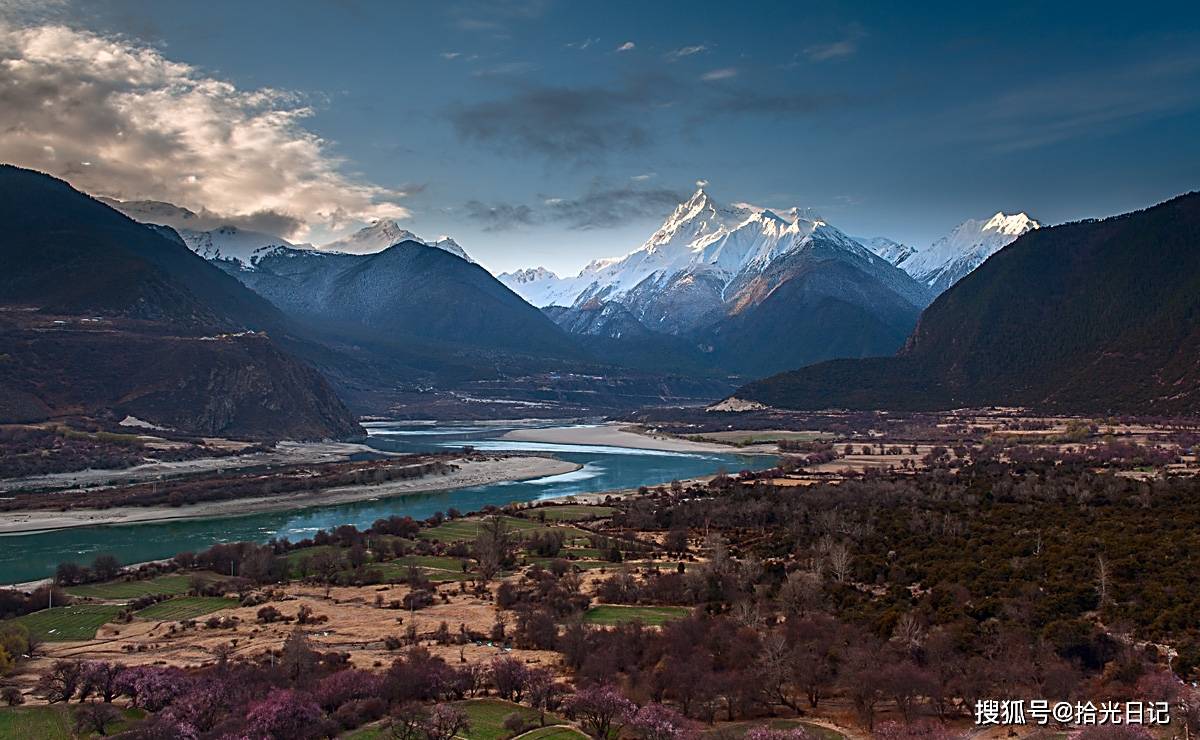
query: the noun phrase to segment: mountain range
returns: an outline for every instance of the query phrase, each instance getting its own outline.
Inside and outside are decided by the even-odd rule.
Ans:
[[[1029,230],[942,294],[925,312],[902,350],[895,357],[829,361],[753,382],[740,389],[734,397],[782,408],[931,409],[994,405],[1018,405],[1063,412],[1122,412],[1165,415],[1197,412],[1200,400],[1200,194],[1191,193],[1144,210],[1110,218]]]
[[[179,431],[270,438],[327,438],[362,433],[359,426],[322,376],[281,347],[276,340],[290,333],[289,321],[269,302],[188,249],[177,240],[134,221],[51,176],[10,166],[0,166],[0,257],[6,267],[0,275],[0,329],[4,350],[0,364],[0,421],[29,421],[74,414],[121,418],[127,414]]]
[[[926,250],[918,250],[884,237],[852,238],[808,209],[773,210],[746,205],[722,206],[701,188],[678,207],[643,245],[624,257],[595,260],[574,277],[562,278],[541,267],[500,274],[499,279],[549,315],[568,332],[612,339],[634,337],[644,344],[653,336],[667,335],[682,338],[709,358],[711,365],[733,372],[759,375],[833,358],[887,355],[899,349],[921,311],[936,295],[1037,223],[1022,214],[967,221]]]

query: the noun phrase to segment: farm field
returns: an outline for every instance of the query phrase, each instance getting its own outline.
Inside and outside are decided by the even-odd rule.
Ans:
[[[625,622],[639,621],[646,625],[657,626],[669,621],[687,616],[690,612],[689,608],[676,606],[635,606],[613,605],[599,605],[591,608],[584,614],[584,621],[591,624],[604,625],[613,625]]]
[[[72,731],[73,720],[68,707],[60,705],[30,706],[0,708],[0,738],[26,738],[40,740],[69,740],[77,736]],[[139,719],[145,715],[141,710],[126,708],[121,710],[125,718],[111,725],[106,729],[110,735],[129,729],[130,720]]]
[[[46,609],[19,617],[15,620],[25,626],[29,631],[31,636],[44,641],[80,641],[93,639],[98,628],[114,619],[123,608],[115,605],[80,604],[76,605]]]
[[[164,575],[152,579],[124,581],[112,581],[101,583],[72,586],[64,590],[72,596],[107,600],[127,600],[149,595],[170,594],[180,594],[188,592],[191,575]]]
[[[615,507],[574,504],[566,504],[562,505],[552,505],[539,507],[525,512],[531,519],[559,522],[567,522],[584,521],[611,516],[616,511]]]
[[[193,619],[219,610],[238,606],[238,600],[219,597],[179,597],[160,602],[152,605],[135,613],[138,618],[150,620],[178,620]]]

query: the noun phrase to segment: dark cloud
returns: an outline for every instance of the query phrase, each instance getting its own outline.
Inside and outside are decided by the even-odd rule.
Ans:
[[[472,200],[463,205],[466,217],[482,224],[485,231],[502,231],[535,224],[538,220],[537,214],[528,205],[517,205],[502,203],[488,205],[477,200]]]
[[[626,186],[614,188],[596,188],[578,198],[568,200],[552,199],[547,204],[547,215],[549,220],[565,223],[569,228],[582,230],[614,227],[626,222],[631,218],[653,217],[664,215],[686,198],[686,194],[666,188],[643,189]]]
[[[520,156],[531,152],[551,159],[581,162],[593,161],[612,151],[633,150],[646,146],[652,138],[648,128],[638,122],[642,117],[635,114],[648,103],[648,91],[642,86],[627,85],[620,88],[589,87],[573,88],[544,86],[520,88],[508,98],[454,106],[448,113],[451,122],[460,138],[489,146],[504,153]]]
[[[482,224],[487,231],[498,231],[546,223],[562,224],[571,229],[580,230],[611,228],[635,218],[662,217],[686,197],[685,193],[665,188],[642,189],[631,186],[607,187],[597,185],[579,197],[568,199],[546,197],[537,207],[522,204],[500,203],[487,204],[474,200],[465,204],[464,211],[469,218]]]

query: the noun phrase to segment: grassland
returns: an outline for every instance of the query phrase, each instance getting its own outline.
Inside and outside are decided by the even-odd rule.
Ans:
[[[99,627],[115,619],[122,607],[114,605],[79,604],[74,606],[58,607],[42,610],[15,619],[29,630],[31,636],[44,641],[80,641],[93,639]]]
[[[124,581],[113,581],[69,587],[65,589],[71,596],[108,600],[130,600],[149,595],[171,595],[187,593],[192,575],[164,575],[152,579]]]
[[[421,530],[419,537],[423,539],[435,540],[443,542],[454,542],[474,540],[477,536],[481,527],[484,523],[482,519],[461,519],[446,522],[434,528]],[[504,519],[510,528],[522,534],[535,530],[543,528],[542,524],[529,520],[505,516]]]
[[[504,719],[511,714],[518,713],[529,723],[536,724],[538,720],[538,713],[532,709],[499,699],[477,699],[457,702],[453,704],[465,711],[470,720],[470,729],[461,734],[468,740],[500,740],[512,735],[503,726]],[[545,720],[548,725],[561,723],[562,719],[548,713]]]
[[[219,597],[178,597],[154,604],[135,613],[137,617],[149,620],[180,620],[193,619],[218,610],[234,607],[238,605],[237,600]]]
[[[72,733],[73,718],[68,707],[60,705],[0,708],[0,738],[14,738],[44,740],[70,740],[77,736]],[[142,718],[145,714],[140,710],[127,708],[122,710],[124,718],[106,728],[108,733],[113,734],[129,729],[132,721]]]
[[[669,621],[687,616],[690,612],[689,608],[674,606],[640,606],[601,605],[590,608],[584,615],[584,621],[591,624],[602,625],[613,625],[625,622],[639,621],[647,625],[657,626]]]
[[[816,724],[789,719],[772,719],[768,720],[749,721],[723,724],[705,733],[705,737],[718,738],[741,738],[753,728],[763,726],[778,730],[785,730],[797,728],[802,728],[817,740],[846,740],[846,736],[834,730]]]
[[[566,726],[548,726],[533,730],[521,736],[522,740],[588,740],[588,735],[572,727]]]
[[[570,504],[552,505],[539,507],[525,512],[528,518],[537,521],[568,522],[585,521],[608,517],[617,511],[614,507]]]

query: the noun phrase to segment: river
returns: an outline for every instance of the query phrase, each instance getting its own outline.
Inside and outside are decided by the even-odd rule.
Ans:
[[[99,553],[110,553],[126,564],[169,557],[181,551],[198,551],[219,542],[265,541],[274,537],[296,540],[311,536],[315,531],[349,523],[364,528],[377,519],[395,514],[421,519],[453,507],[463,512],[476,511],[487,506],[654,485],[711,474],[723,467],[732,472],[750,467],[767,467],[775,461],[771,457],[718,453],[669,452],[601,446],[536,443],[500,439],[509,430],[531,426],[523,423],[500,423],[447,425],[375,422],[368,425],[368,444],[375,449],[397,452],[441,451],[470,445],[480,450],[543,452],[584,466],[575,472],[520,482],[505,482],[475,487],[342,504],[233,517],[80,528],[0,537],[0,583],[9,584],[50,577],[58,563],[70,560],[87,564]]]

